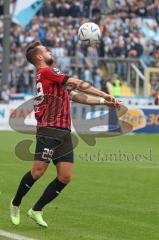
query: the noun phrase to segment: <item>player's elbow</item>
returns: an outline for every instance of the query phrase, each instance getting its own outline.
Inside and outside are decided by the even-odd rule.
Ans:
[[[77,90],[76,89],[80,91],[86,91],[91,87],[90,83],[84,81],[74,78],[70,77],[67,82],[66,85],[67,86],[71,86],[72,91],[73,90]]]
[[[71,85],[72,87],[72,89],[78,89],[80,85],[81,85],[83,81],[75,78],[70,77],[67,82],[66,85],[69,86]]]

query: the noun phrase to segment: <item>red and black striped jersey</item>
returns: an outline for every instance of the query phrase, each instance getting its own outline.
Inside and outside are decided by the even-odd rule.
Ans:
[[[37,71],[36,78],[36,82],[37,96],[34,101],[34,105],[35,117],[37,121],[37,127],[43,127],[50,126],[62,128],[66,129],[70,129],[71,127],[70,104],[70,100],[68,92],[64,87],[64,85],[67,81],[69,77],[58,69],[53,67],[47,66],[48,67],[41,68]]]

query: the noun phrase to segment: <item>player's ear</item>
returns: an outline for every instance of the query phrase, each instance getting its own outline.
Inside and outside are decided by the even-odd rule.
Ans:
[[[44,57],[40,54],[37,54],[36,58],[38,58],[36,59],[41,61],[43,58]]]

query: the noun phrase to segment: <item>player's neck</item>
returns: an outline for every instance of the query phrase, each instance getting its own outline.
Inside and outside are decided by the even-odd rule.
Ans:
[[[45,63],[40,63],[42,64],[39,64],[35,66],[37,71],[42,68],[48,67],[49,66]]]

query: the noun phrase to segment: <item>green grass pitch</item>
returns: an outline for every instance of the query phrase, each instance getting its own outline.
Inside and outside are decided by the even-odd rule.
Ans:
[[[141,240],[159,240],[159,135],[133,135],[98,139],[97,143],[95,147],[91,147],[87,145],[81,140],[79,145],[75,151],[75,160],[73,181],[70,184],[55,201],[46,207],[44,213],[44,218],[49,225],[48,229],[42,229],[26,216],[27,209],[31,208],[46,186],[55,176],[55,168],[51,165],[46,173],[34,186],[24,199],[21,206],[21,224],[18,226],[12,226],[9,219],[9,205],[20,179],[25,172],[29,170],[31,166],[31,162],[25,162],[20,160],[15,156],[14,149],[16,144],[21,140],[26,138],[26,135],[22,135],[14,132],[0,132],[0,229],[41,240]],[[120,151],[128,155],[136,154],[137,159],[132,159],[120,161],[117,159],[109,159],[110,154],[118,153]],[[109,155],[107,161],[95,161],[95,155],[98,152]],[[87,160],[82,159],[81,156],[85,156],[87,152]],[[148,156],[146,159],[143,155]]]

